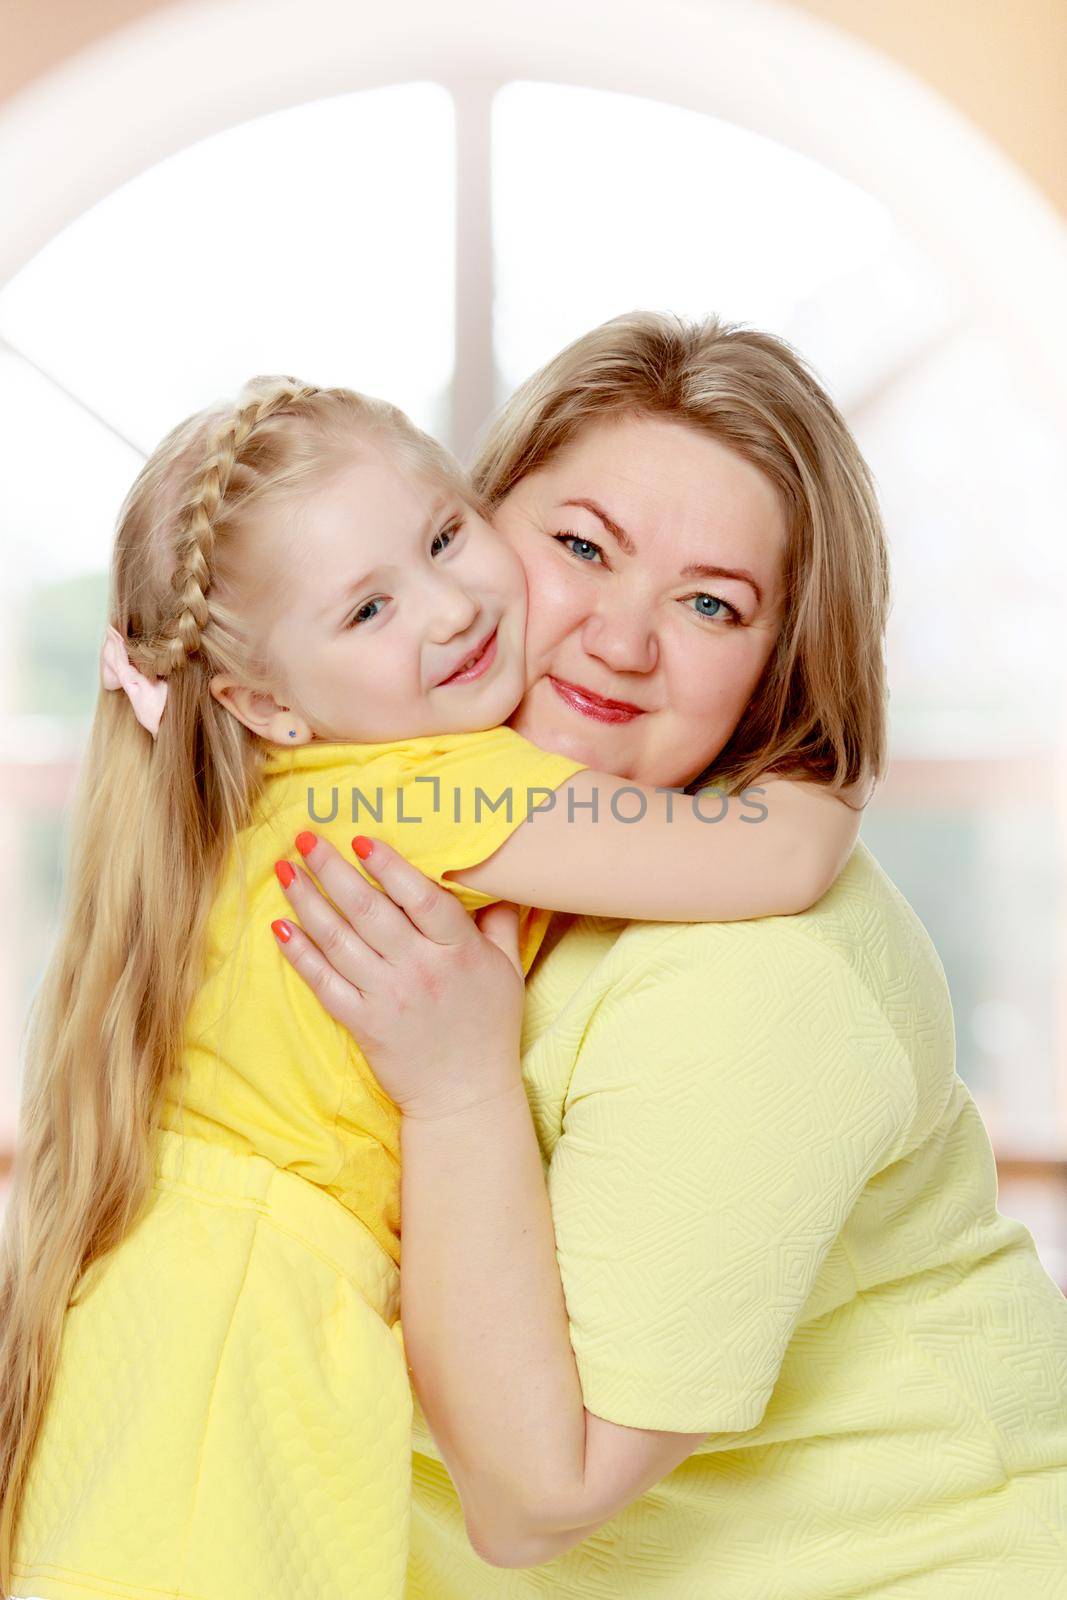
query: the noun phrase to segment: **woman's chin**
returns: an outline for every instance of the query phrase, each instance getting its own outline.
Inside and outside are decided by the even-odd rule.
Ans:
[[[585,719],[562,708],[548,684],[542,680],[529,691],[509,721],[512,729],[540,748],[582,763],[586,767],[625,778],[631,775],[629,764],[624,755],[615,730],[592,722],[584,727]]]

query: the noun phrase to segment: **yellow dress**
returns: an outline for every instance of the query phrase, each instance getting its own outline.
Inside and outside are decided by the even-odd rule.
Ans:
[[[694,1455],[578,1546],[537,1569],[490,1568],[470,1549],[457,1496],[417,1407],[409,1600],[1013,1600],[1062,1600],[1067,1594],[1067,1303],[1042,1267],[1027,1228],[998,1214],[994,1157],[973,1100],[954,1070],[953,1021],[941,963],[913,911],[861,843],[828,895],[803,915],[694,926],[558,919],[528,977],[522,1066],[545,1166],[573,1346],[587,1409],[622,1426],[710,1434]]]
[[[58,1375],[31,1474],[18,1540],[13,1595],[70,1600],[395,1600],[402,1594],[408,1550],[412,1404],[399,1329],[399,1114],[345,1031],[329,1017],[277,948],[269,923],[290,909],[273,872],[276,859],[293,856],[295,834],[311,827],[355,863],[350,841],[360,831],[389,841],[433,879],[486,859],[541,800],[580,768],[502,729],[379,745],[316,744],[267,754],[263,804],[225,872],[209,921],[205,978],[187,1021],[183,1073],[166,1102],[150,1202],[126,1240],[91,1271],[66,1316]],[[522,923],[523,960],[528,967],[549,919],[526,911]],[[469,910],[491,898],[449,882]]]

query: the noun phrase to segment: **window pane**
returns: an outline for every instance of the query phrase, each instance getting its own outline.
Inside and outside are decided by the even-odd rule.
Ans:
[[[995,1149],[1019,1156],[1044,1157],[1064,1154],[1057,1049],[1059,975],[1063,958],[1061,896],[1049,865],[1059,850],[1053,794],[1036,790],[986,794],[985,805],[969,802],[908,804],[887,795],[877,798],[862,823],[862,838],[925,923],[947,974],[956,1025],[957,1069],[977,1100]]]
[[[610,316],[641,306],[701,316],[711,309],[780,331],[795,308],[826,284],[879,261],[894,236],[892,218],[879,202],[804,156],[719,119],[633,96],[524,81],[503,87],[493,102],[493,197],[496,270],[495,335],[503,393],[575,336]]]
[[[253,373],[290,373],[320,384],[340,383],[389,397],[431,429],[443,427],[453,359],[453,122],[451,97],[439,85],[417,83],[337,97],[259,118],[188,147],[125,185],[64,230],[0,292],[0,332],[145,449],[185,415],[235,388]]]
[[[142,456],[28,365],[0,348],[0,536],[6,549],[19,554],[11,564],[7,588],[22,596],[31,585],[103,569],[109,560],[116,516],[121,500],[142,463]],[[0,705],[8,712],[18,708],[23,690],[22,675],[10,665],[0,676]]]

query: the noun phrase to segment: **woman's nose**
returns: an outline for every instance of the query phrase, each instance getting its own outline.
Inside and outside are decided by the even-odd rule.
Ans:
[[[600,609],[587,619],[582,631],[582,644],[588,654],[602,660],[612,671],[649,673],[654,670],[658,662],[658,643],[654,629],[639,612],[615,606],[609,610]]]

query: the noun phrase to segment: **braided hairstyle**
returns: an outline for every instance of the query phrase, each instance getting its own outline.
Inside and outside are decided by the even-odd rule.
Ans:
[[[242,457],[255,431],[272,418],[310,413],[308,403],[323,391],[288,380],[258,379],[247,384],[240,401],[230,413],[216,419],[210,415],[197,434],[207,433],[202,444],[196,439],[202,455],[178,517],[173,546],[174,566],[170,581],[170,614],[161,618],[153,634],[137,641],[138,666],[149,675],[167,677],[200,649],[201,633],[212,619],[207,594],[213,582],[215,552],[231,486],[253,469]],[[176,441],[190,425],[186,424],[169,437]],[[138,488],[136,484],[126,507],[136,500]],[[142,478],[151,478],[150,466]]]
[[[93,1266],[128,1233],[151,1190],[153,1140],[165,1087],[180,1068],[186,1015],[201,977],[205,924],[223,863],[252,814],[264,767],[260,743],[210,692],[215,673],[267,689],[272,674],[251,621],[257,595],[269,595],[275,572],[262,532],[269,516],[377,436],[413,468],[467,489],[456,461],[393,406],[346,389],[319,389],[289,378],[256,378],[234,403],[197,413],[168,434],[146,462],[120,511],[111,575],[110,618],[140,671],[168,679],[167,704],[155,742],[137,721],[126,696],[100,691],[75,801],[66,875],[66,901],[57,945],[31,1010],[25,1042],[24,1091],[14,1177],[0,1248],[0,1592],[7,1594],[27,1473],[56,1369],[64,1314]]]
[[[453,457],[390,403],[343,388],[316,388],[292,378],[259,377],[248,381],[233,407],[201,413],[179,426],[162,442],[132,488],[120,516],[120,546],[129,549],[129,565],[116,564],[113,608],[124,623],[131,660],[147,675],[169,678],[196,655],[228,657],[236,647],[252,654],[252,641],[237,622],[242,606],[263,583],[262,513],[276,503],[291,498],[353,453],[361,439],[380,436],[405,463],[468,494],[466,479]],[[129,528],[133,536],[124,541],[122,528]]]

